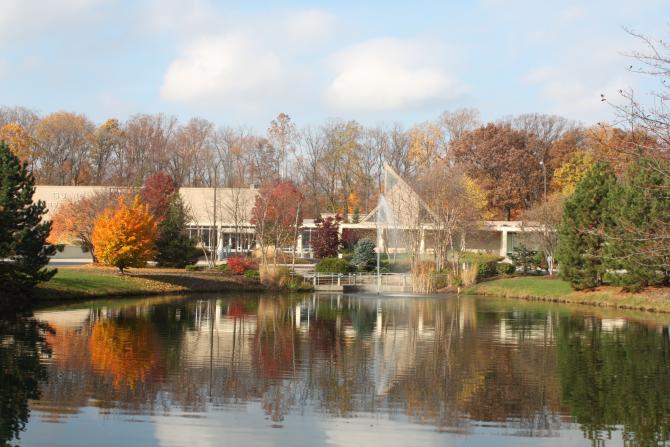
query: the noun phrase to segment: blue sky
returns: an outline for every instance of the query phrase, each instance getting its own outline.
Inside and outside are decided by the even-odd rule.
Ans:
[[[298,125],[317,124],[329,118],[355,119],[367,124],[397,121],[408,125],[437,117],[442,111],[463,107],[477,107],[486,121],[524,112],[554,113],[589,123],[613,119],[611,107],[599,101],[601,92],[613,98],[620,88],[633,88],[640,97],[657,87],[653,81],[625,70],[632,62],[622,54],[640,48],[640,43],[623,31],[623,26],[659,39],[669,39],[670,3],[666,0],[596,0],[570,1],[503,0],[383,2],[379,1],[335,1],[331,2],[277,1],[230,2],[210,0],[1,0],[0,5],[0,105],[24,105],[46,114],[59,109],[84,113],[98,122],[110,117],[124,119],[134,113],[169,113],[184,119],[197,115],[221,125],[247,125],[262,131],[278,112],[287,112]]]

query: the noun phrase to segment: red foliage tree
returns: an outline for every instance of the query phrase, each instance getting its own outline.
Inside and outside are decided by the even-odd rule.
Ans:
[[[316,229],[312,236],[311,244],[315,258],[334,257],[338,256],[338,250],[341,245],[339,230],[339,226],[342,218],[338,213],[334,216],[329,216],[324,219],[320,217],[315,220]]]
[[[275,247],[275,253],[274,258],[276,262],[276,250],[295,244],[299,228],[302,224],[302,207],[304,196],[291,181],[279,181],[262,187],[259,192],[252,213],[251,223],[255,225],[257,241],[260,247],[263,264],[267,264],[268,248]]]
[[[147,178],[143,187],[140,193],[142,202],[145,203],[157,222],[159,223],[163,221],[167,213],[173,194],[178,190],[174,181],[166,172],[158,171]]]

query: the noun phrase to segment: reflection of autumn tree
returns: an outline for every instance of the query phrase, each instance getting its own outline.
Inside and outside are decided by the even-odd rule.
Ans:
[[[50,354],[50,349],[43,335],[51,329],[46,325],[39,323],[32,318],[16,317],[0,319],[0,445],[10,445],[9,442],[19,438],[20,432],[24,430],[30,414],[28,403],[29,399],[36,399],[40,397],[39,385],[46,380],[47,376],[46,370],[40,359],[41,356]]]
[[[119,388],[124,383],[133,390],[141,380],[159,377],[163,367],[161,363],[160,344],[158,337],[152,324],[145,320],[128,320],[107,319],[98,321],[94,326],[89,341],[89,348],[91,352],[91,362],[96,369],[110,373],[113,377],[115,387]]]

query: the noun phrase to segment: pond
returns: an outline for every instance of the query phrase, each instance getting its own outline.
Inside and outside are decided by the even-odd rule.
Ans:
[[[242,295],[171,297],[74,304],[36,311],[33,316],[0,320],[0,400],[0,444],[32,446],[204,446],[225,445],[350,446],[375,444],[387,446],[446,445],[506,446],[533,445],[659,445],[670,440],[670,343],[666,322],[659,316],[634,316],[601,310],[472,297],[408,298],[311,294],[290,296]]]

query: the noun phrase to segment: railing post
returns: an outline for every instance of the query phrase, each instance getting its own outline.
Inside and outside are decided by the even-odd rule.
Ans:
[[[341,286],[341,276],[342,275],[338,274],[337,279],[337,285],[340,286]]]
[[[318,282],[317,280],[318,274],[319,273],[315,272],[313,278],[313,286],[317,287],[317,282]]]

